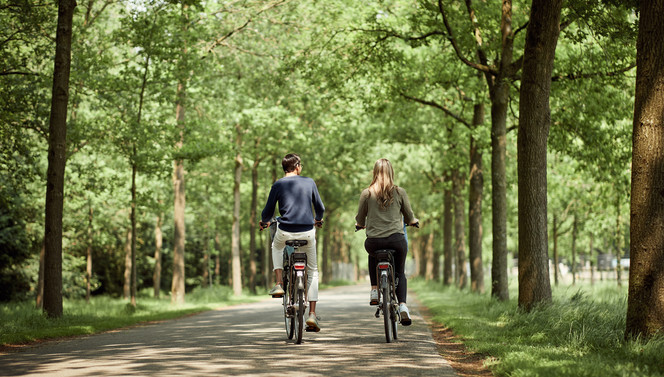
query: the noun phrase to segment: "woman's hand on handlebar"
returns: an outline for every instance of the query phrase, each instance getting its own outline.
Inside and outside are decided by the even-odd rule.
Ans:
[[[269,227],[271,223],[270,221],[269,221],[265,223],[262,221],[260,221],[259,224],[260,231],[264,230],[264,229]]]
[[[322,219],[320,220],[315,220],[315,224],[314,222],[315,227],[322,228],[324,220]]]

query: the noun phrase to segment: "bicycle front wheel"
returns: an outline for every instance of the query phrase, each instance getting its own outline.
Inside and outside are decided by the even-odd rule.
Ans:
[[[385,334],[387,343],[391,343],[393,339],[393,330],[392,328],[390,296],[389,286],[387,282],[387,279],[384,275],[381,279],[381,289],[382,301],[381,306],[383,314]]]

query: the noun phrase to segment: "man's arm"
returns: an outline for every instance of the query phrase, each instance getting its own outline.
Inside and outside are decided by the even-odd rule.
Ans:
[[[312,201],[315,213],[315,220],[316,222],[320,222],[323,218],[325,208],[319,193],[316,185],[313,181],[313,186]]]
[[[270,191],[267,202],[263,210],[261,215],[261,219],[263,223],[269,223],[274,215],[276,205],[277,201],[277,190],[274,184]]]

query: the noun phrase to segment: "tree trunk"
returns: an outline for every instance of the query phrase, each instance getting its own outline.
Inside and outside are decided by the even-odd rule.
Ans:
[[[250,272],[249,287],[252,293],[256,293],[257,265],[256,260],[262,259],[257,247],[256,238],[256,232],[257,228],[256,224],[257,212],[258,175],[258,167],[261,161],[257,155],[252,166],[252,188],[249,225],[250,225],[249,233],[250,231]],[[256,142],[256,148],[260,148],[260,143],[258,139]]]
[[[631,195],[630,226],[631,261],[630,268],[627,317],[625,336],[631,338],[641,337],[649,338],[664,331],[664,194],[664,123],[664,37],[664,3],[656,0],[641,0],[640,8],[639,33],[637,43],[637,65],[635,107],[633,127],[632,178]]]
[[[463,190],[464,180],[459,169],[457,168],[452,171],[453,190],[455,235],[455,248],[456,260],[457,282],[459,289],[464,289],[467,284],[467,274],[465,250],[465,227],[464,202],[462,192]]]
[[[240,238],[240,208],[241,201],[240,188],[243,162],[241,154],[242,136],[242,131],[241,127],[238,123],[236,126],[236,151],[234,177],[234,203],[232,229],[232,283],[234,294],[238,296],[242,294],[242,278],[240,254],[241,253]]]
[[[48,317],[55,318],[61,317],[63,313],[62,292],[62,222],[64,191],[64,179],[66,160],[66,138],[71,56],[72,24],[73,15],[76,5],[76,0],[59,0],[58,7],[58,13],[51,107],[49,122],[49,140],[47,178],[45,208],[45,230],[44,243],[45,247],[44,270],[44,298],[43,307]]]
[[[422,276],[421,268],[422,264],[422,237],[418,236],[409,238],[409,248],[413,257],[413,267],[412,276],[417,277]]]
[[[131,203],[131,215],[130,213],[131,221],[132,236],[131,243],[131,251],[130,296],[130,302],[133,307],[136,307],[137,280],[136,271],[137,273],[136,260],[136,240],[137,236],[136,227],[136,203],[137,199],[136,190],[136,182],[137,166],[134,161],[132,164]],[[134,144],[134,156],[136,156],[136,147]]]
[[[328,284],[331,280],[331,274],[330,251],[330,246],[331,224],[327,224],[327,225],[323,231],[323,250],[321,258],[322,258],[322,272],[323,270],[322,282]],[[332,217],[328,214],[328,219]]]
[[[553,213],[553,236],[552,234],[553,241],[553,259],[554,279],[554,283],[557,287],[559,283],[559,270],[558,266],[559,262],[558,249],[559,225],[557,214]]]
[[[482,221],[483,170],[482,163],[482,152],[478,146],[476,141],[472,135],[470,141],[470,159],[469,192],[469,252],[471,280],[471,292],[484,293],[484,281],[482,257],[482,240],[483,236]],[[473,127],[478,127],[482,125],[484,121],[484,107],[482,103],[474,105]]]
[[[452,285],[455,280],[452,267],[454,262],[453,245],[452,239],[453,235],[453,226],[454,222],[453,217],[453,204],[451,178],[451,174],[447,172],[444,179],[445,185],[444,191],[443,220],[443,285]]]
[[[425,259],[424,276],[426,280],[432,280],[435,278],[434,273],[434,232],[432,231],[427,237],[425,251]]]
[[[210,285],[210,279],[211,281],[209,264],[210,262],[210,248],[209,227],[207,221],[204,225],[203,237],[204,241],[203,246],[203,253],[202,272],[201,287],[206,288]]]
[[[576,284],[577,265],[576,258],[576,245],[578,229],[578,226],[576,214],[573,214],[573,218],[572,239],[572,276],[572,285]]]
[[[590,281],[591,285],[594,285],[595,280],[594,271],[595,270],[593,260],[593,246],[594,236],[591,232],[589,239],[590,237],[589,243],[589,247],[590,267]]]
[[[186,199],[185,195],[184,160],[181,158],[176,158],[174,162],[173,178],[174,196],[174,234],[173,241],[174,245],[173,260],[173,274],[171,290],[171,302],[174,304],[183,304],[185,301],[185,215]],[[179,81],[177,88],[176,120],[180,131],[179,139],[176,145],[176,150],[180,150],[183,146],[184,140],[185,116],[185,107],[186,89],[184,81]]]
[[[44,281],[44,271],[45,247],[42,241],[42,246],[40,252],[40,256],[38,276],[38,281],[36,291],[36,308],[42,311],[43,307]]]
[[[558,36],[562,4],[562,0],[533,0],[525,42],[519,111],[520,115],[517,146],[518,150],[518,170],[519,280],[519,307],[528,311],[538,304],[551,302],[551,291],[548,262],[547,218],[547,142],[550,123],[549,99],[551,78]]]
[[[622,286],[622,272],[621,259],[623,252],[622,222],[621,213],[620,208],[621,210],[621,196],[616,192],[616,214],[617,212],[616,221],[616,256],[617,260],[616,271],[616,278],[618,287]]]
[[[155,262],[153,274],[153,281],[154,297],[159,299],[160,295],[161,282],[162,258],[162,252],[163,240],[162,227],[163,215],[158,215],[156,219],[155,228],[155,252],[154,256]]]
[[[215,257],[215,266],[214,270],[215,278],[215,284],[220,285],[222,280],[221,275],[221,248],[220,235],[218,230],[215,230],[215,238],[214,238],[216,254]]]
[[[432,273],[435,281],[441,281],[441,272],[440,259],[441,255],[440,242],[441,237],[440,228],[442,224],[441,220],[438,218],[438,228],[434,231],[435,235],[434,234],[435,241],[433,245],[434,250],[433,261],[433,269]]]
[[[132,233],[131,226],[127,231],[125,246],[125,267],[124,274],[123,297],[125,299],[129,299],[131,295],[131,278],[132,260],[131,255]]]
[[[89,203],[89,213],[87,235],[86,265],[86,303],[89,303],[91,294],[91,288],[92,266],[92,250],[93,236],[92,238],[93,231],[92,227],[93,219],[93,209],[91,203]]]

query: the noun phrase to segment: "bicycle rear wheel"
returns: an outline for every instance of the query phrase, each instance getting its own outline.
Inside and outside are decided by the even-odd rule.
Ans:
[[[399,315],[399,305],[398,300],[396,296],[396,292],[395,288],[394,279],[390,279],[391,297],[390,304],[391,302],[391,321],[393,337],[394,341],[398,339],[398,324],[400,316]]]
[[[304,298],[304,291],[300,289],[296,289],[297,293],[297,311],[295,316],[296,320],[295,319],[296,335],[296,343],[299,344],[302,342],[303,329],[304,323],[304,313],[305,309]]]
[[[387,343],[391,343],[393,339],[393,333],[391,315],[391,310],[389,286],[386,277],[382,275],[381,280],[381,288],[382,301],[381,306],[383,314],[385,334]]]
[[[285,322],[285,326],[288,339],[292,339],[294,335],[295,327],[295,317],[291,307],[291,287],[289,287],[286,280],[284,280],[286,284],[284,285],[285,293],[283,297],[284,318]],[[289,314],[289,308],[291,309]]]

